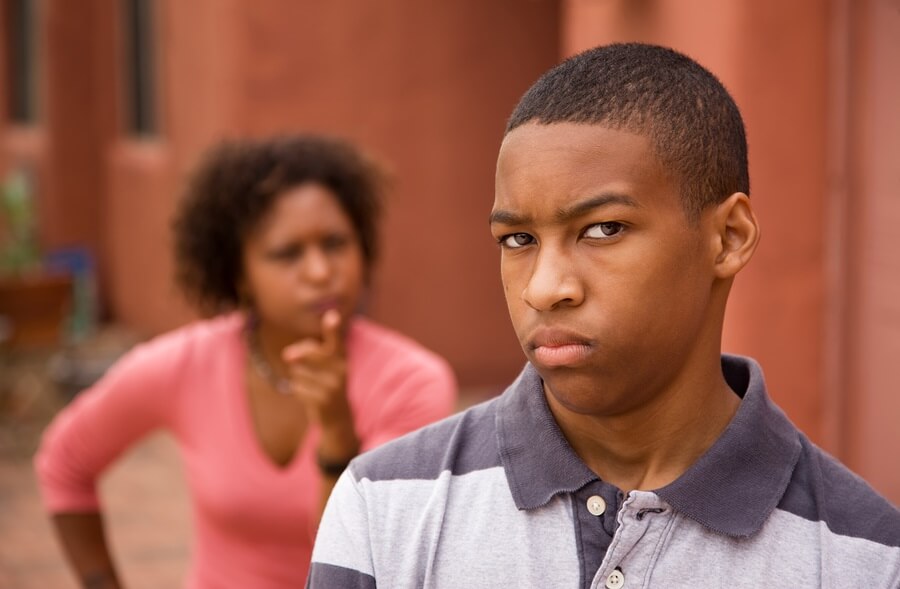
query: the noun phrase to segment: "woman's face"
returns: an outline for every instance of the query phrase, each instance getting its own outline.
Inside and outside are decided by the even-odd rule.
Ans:
[[[315,183],[306,183],[286,190],[275,198],[270,209],[244,241],[242,290],[250,299],[264,325],[291,338],[318,337],[321,332],[321,316],[329,309],[338,309],[344,322],[356,310],[364,283],[365,263],[358,235],[353,224],[330,189]]]

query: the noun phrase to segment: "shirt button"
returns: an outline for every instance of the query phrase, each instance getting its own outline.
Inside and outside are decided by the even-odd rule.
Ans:
[[[623,573],[620,570],[616,569],[608,576],[605,585],[607,589],[621,589],[624,585],[625,578]]]
[[[595,516],[601,516],[605,511],[606,507],[606,503],[604,499],[600,496],[595,495],[590,497],[587,501],[587,508],[590,513]]]

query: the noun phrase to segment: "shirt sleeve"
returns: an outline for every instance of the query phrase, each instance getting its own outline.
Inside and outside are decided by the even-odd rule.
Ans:
[[[139,346],[124,356],[95,385],[81,393],[59,413],[44,433],[40,447],[35,458],[35,468],[45,508],[51,512],[78,512],[95,511],[100,507],[95,484],[104,469],[134,442],[154,429],[164,426],[174,408],[173,366],[179,350],[153,343]]]
[[[307,589],[331,589],[337,587],[349,589],[375,589],[376,585],[369,533],[365,499],[350,469],[341,475],[332,492],[326,506],[314,546],[311,565],[306,585]]]

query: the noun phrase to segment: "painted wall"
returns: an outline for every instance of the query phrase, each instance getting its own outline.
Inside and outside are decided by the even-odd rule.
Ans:
[[[192,317],[173,288],[168,222],[185,176],[204,148],[218,139],[290,131],[320,131],[341,135],[359,143],[390,166],[395,180],[384,225],[384,251],[371,297],[371,313],[378,319],[415,337],[451,360],[464,387],[496,392],[513,378],[524,362],[509,323],[498,276],[498,253],[486,225],[492,200],[494,162],[506,115],[532,80],[558,60],[558,8],[554,2],[447,2],[427,6],[414,0],[390,0],[356,5],[353,10],[339,3],[273,1],[264,12],[238,1],[158,2],[159,71],[162,131],[158,138],[136,140],[123,135],[118,65],[122,57],[117,2],[93,0],[98,10],[110,15],[112,25],[99,32],[112,47],[112,66],[91,52],[85,39],[72,40],[68,60],[84,59],[110,78],[115,104],[92,109],[113,114],[114,137],[108,147],[79,157],[89,159],[93,171],[99,157],[106,175],[77,178],[78,186],[97,186],[105,196],[101,217],[82,210],[80,218],[101,225],[105,288],[111,315],[147,333],[158,333]],[[68,140],[52,147],[58,154],[73,152],[83,130],[93,131],[96,123],[87,118],[60,131]],[[94,203],[84,192],[70,197],[58,184],[53,190],[54,202]],[[46,3],[47,18],[58,23],[72,8],[51,0]],[[47,228],[56,236],[75,229],[50,222]],[[96,241],[97,235],[86,228],[78,233]],[[85,166],[72,162],[69,167],[87,174]],[[88,87],[74,104],[89,98]],[[61,218],[62,207],[47,214]]]
[[[849,29],[849,86],[852,90],[846,105],[848,131],[851,139],[846,162],[848,170],[843,220],[849,235],[845,268],[839,279],[846,287],[844,356],[848,361],[844,376],[845,391],[840,418],[846,425],[842,449],[847,461],[870,482],[900,504],[900,469],[896,468],[900,440],[900,372],[896,369],[900,354],[900,238],[897,229],[900,224],[900,74],[900,3],[895,0],[871,0],[844,22]]]

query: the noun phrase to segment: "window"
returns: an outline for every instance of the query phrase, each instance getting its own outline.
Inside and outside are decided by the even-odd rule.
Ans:
[[[34,124],[37,118],[37,67],[36,50],[37,46],[36,23],[36,0],[6,0],[4,4],[5,12],[4,17],[5,29],[4,33],[7,79],[5,84],[8,91],[8,119],[12,122],[22,124]]]
[[[141,136],[157,135],[159,128],[156,93],[155,52],[155,2],[151,0],[123,0],[124,68],[125,127],[129,133]]]

